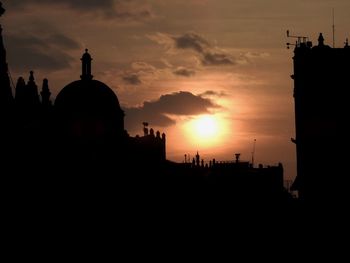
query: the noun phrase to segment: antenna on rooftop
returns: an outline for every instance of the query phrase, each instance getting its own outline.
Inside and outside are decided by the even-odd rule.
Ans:
[[[333,48],[335,48],[335,22],[334,7],[332,10],[332,27],[333,41]]]
[[[254,159],[256,144],[256,139],[254,139],[253,147],[252,154],[252,166],[254,169]]]
[[[307,40],[310,38],[303,36],[299,36],[291,35],[289,30],[287,30],[287,38],[294,38],[298,40],[294,43],[296,44],[290,43],[288,41],[287,45],[287,49],[290,49],[290,46],[293,46],[300,47],[301,43],[302,44],[308,45],[308,43],[312,43]]]

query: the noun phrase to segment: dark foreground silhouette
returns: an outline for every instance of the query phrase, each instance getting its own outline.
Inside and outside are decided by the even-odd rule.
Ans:
[[[48,222],[60,222],[64,225],[72,219],[83,223],[88,218],[93,220],[118,221],[122,224],[155,225],[159,218],[174,219],[184,223],[202,222],[206,225],[216,226],[242,216],[242,211],[257,213],[259,217],[271,211],[289,216],[294,214],[298,209],[298,202],[283,188],[283,166],[279,165],[275,167],[255,168],[250,164],[237,160],[230,163],[221,163],[213,161],[207,166],[200,162],[199,154],[192,163],[176,163],[166,160],[166,135],[148,128],[146,122],[143,136],[131,137],[124,128],[124,113],[114,92],[106,84],[93,79],[91,67],[92,59],[87,49],[82,57],[82,73],[79,80],[73,82],[64,87],[52,103],[48,80],[44,78],[40,94],[35,79],[34,72],[30,72],[28,82],[19,77],[15,88],[11,85],[6,58],[6,52],[1,33],[0,38],[0,118],[1,162],[0,166],[4,189],[5,201],[14,217],[14,222],[20,223],[23,214],[27,220],[40,217],[46,218]]]
[[[343,48],[336,48],[326,45],[322,33],[318,37],[318,45],[314,45],[304,37],[299,37],[295,45],[294,70],[292,77],[294,81],[295,114],[296,130],[296,138],[291,140],[296,144],[297,154],[297,177],[292,188],[298,191],[301,200],[313,206],[318,205],[328,206],[347,205],[350,193],[346,179],[348,172],[347,163],[350,155],[347,149],[348,126],[347,122],[348,116],[348,97],[347,93],[350,82],[349,74],[350,48],[347,39]]]
[[[19,202],[32,199],[45,206],[60,205],[64,203],[64,207],[77,208],[77,202],[88,207],[96,202],[101,206],[111,207],[119,205],[125,209],[154,209],[158,211],[165,209],[181,211],[188,213],[212,211],[216,210],[228,212],[239,206],[254,205],[272,205],[282,207],[292,205],[295,201],[283,187],[283,166],[254,168],[247,162],[241,162],[238,157],[234,163],[219,163],[214,160],[205,166],[198,153],[193,163],[174,163],[166,160],[166,136],[150,129],[145,124],[143,136],[130,137],[124,127],[124,113],[120,107],[117,97],[108,86],[101,82],[94,80],[91,74],[91,58],[87,50],[82,58],[82,71],[81,80],[75,81],[63,88],[52,106],[47,80],[43,81],[40,101],[33,71],[27,83],[20,77],[17,83],[15,99],[10,99],[7,115],[11,117],[3,120],[6,133],[2,135],[5,145],[4,173],[12,184],[11,188]]]

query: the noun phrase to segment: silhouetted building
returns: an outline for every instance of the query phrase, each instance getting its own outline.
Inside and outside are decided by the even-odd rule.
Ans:
[[[7,67],[6,52],[0,30],[0,111],[1,123],[0,136],[1,150],[0,167],[8,177],[14,180],[15,187],[24,196],[40,192],[40,199],[49,196],[60,199],[73,194],[84,198],[88,196],[118,193],[122,198],[135,199],[134,204],[158,202],[168,205],[168,201],[184,200],[183,205],[191,207],[189,200],[202,204],[205,211],[209,202],[214,209],[219,202],[225,207],[233,198],[242,203],[246,200],[263,200],[284,201],[285,193],[283,186],[283,166],[256,169],[248,162],[240,162],[240,154],[236,154],[236,161],[221,163],[214,159],[208,166],[197,152],[191,163],[174,163],[166,160],[166,135],[148,128],[148,123],[144,122],[143,135],[131,137],[124,127],[124,112],[115,93],[105,84],[93,78],[90,53],[86,50],[82,57],[82,71],[80,79],[69,84],[62,89],[52,104],[48,80],[44,78],[40,93],[32,70],[27,81],[21,76],[14,87]],[[16,91],[13,98],[12,87]]]
[[[93,78],[91,65],[92,59],[87,49],[82,57],[82,73],[80,79],[69,84],[60,91],[53,106],[50,99],[51,93],[49,87],[48,80],[44,78],[40,95],[33,71],[31,70],[27,84],[23,77],[18,78],[13,98],[12,87],[6,59],[6,52],[3,41],[1,28],[0,33],[0,114],[2,126],[0,139],[2,143],[2,154],[7,156],[18,173],[43,173],[49,171],[59,174],[68,169],[72,171],[78,176],[91,172],[102,173],[121,173],[124,168],[142,170],[144,166],[149,170],[161,165],[166,159],[166,136],[158,131],[154,133],[153,128],[148,135],[148,129],[143,136],[131,137],[124,128],[124,112],[121,108],[116,94],[105,84]],[[38,169],[37,160],[41,160],[42,170]],[[8,152],[16,151],[15,158]],[[56,169],[51,168],[56,164]],[[8,163],[7,159],[3,163]]]
[[[121,108],[117,97],[113,91],[105,84],[92,78],[91,71],[91,57],[87,50],[86,50],[82,58],[82,71],[81,80],[74,81],[63,88],[56,98],[55,103],[55,111],[58,123],[58,128],[63,136],[72,143],[87,143],[91,144],[95,142],[101,143],[104,141],[121,140],[126,134],[124,127],[124,113]]]
[[[12,95],[12,91],[9,72],[8,67],[6,55],[6,51],[3,40],[2,32],[3,30],[0,24],[0,128],[0,153],[2,157],[0,159],[2,163],[7,165],[0,165],[0,170],[6,170],[8,164],[11,157],[10,156],[14,151],[11,145],[12,128],[14,124],[13,114],[14,108],[14,100]],[[5,11],[0,4],[0,17]]]
[[[293,186],[293,190],[298,190],[300,198],[309,201],[322,201],[342,198],[348,191],[344,180],[348,173],[346,164],[349,156],[347,148],[348,132],[348,88],[350,88],[350,49],[347,40],[343,48],[332,48],[324,43],[324,39],[321,33],[318,40],[318,45],[314,46],[308,41],[299,39],[294,50],[294,73],[291,77],[294,81],[295,116],[296,138],[291,140],[296,143],[297,155],[297,176]]]
[[[164,133],[161,135],[159,131],[155,134],[153,129],[141,136],[131,137],[124,128],[124,112],[121,108],[117,97],[113,91],[105,84],[99,81],[93,79],[91,72],[91,63],[92,59],[87,49],[82,57],[82,71],[81,80],[75,81],[69,84],[57,95],[54,106],[55,127],[55,132],[60,141],[59,146],[63,152],[62,147],[72,149],[71,158],[76,161],[78,158],[73,156],[79,155],[84,163],[88,160],[106,165],[105,161],[110,160],[110,166],[118,167],[119,170],[127,166],[132,167],[136,164],[140,165],[140,170],[143,166],[148,168],[157,166],[166,161],[166,137]]]
[[[193,158],[192,163],[188,162],[181,163],[171,163],[169,175],[175,177],[181,176],[187,180],[183,180],[195,189],[199,191],[207,191],[205,195],[209,196],[213,200],[230,200],[239,203],[261,202],[282,203],[292,201],[292,197],[284,187],[284,171],[282,163],[272,166],[265,166],[261,165],[257,168],[253,167],[251,163],[247,161],[242,161],[238,158],[241,154],[236,154],[236,159],[227,161],[218,161],[214,159],[204,165],[204,159],[202,159],[198,151],[195,158]],[[196,160],[201,160],[198,164]]]
[[[2,28],[0,24],[0,88],[0,109],[2,113],[6,110],[12,105],[13,101],[12,93],[9,74],[8,70],[8,66],[6,56],[6,52],[3,41],[2,32]]]
[[[55,102],[55,109],[60,119],[64,134],[81,137],[87,136],[102,137],[114,135],[122,136],[124,133],[124,113],[121,108],[117,97],[113,91],[108,86],[101,82],[93,79],[91,72],[91,55],[86,51],[82,58],[82,71],[81,80],[75,81],[67,85],[57,96]]]

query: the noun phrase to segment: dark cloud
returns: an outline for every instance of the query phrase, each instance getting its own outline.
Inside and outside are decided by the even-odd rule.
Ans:
[[[129,130],[134,131],[141,127],[142,122],[146,121],[155,126],[165,127],[177,123],[168,115],[188,116],[202,114],[210,112],[211,109],[220,107],[211,100],[203,97],[199,95],[195,95],[189,92],[180,91],[175,93],[163,95],[156,101],[144,102],[143,106],[134,108],[126,108],[126,125]]]
[[[192,33],[187,33],[183,35],[177,36],[173,36],[172,39],[173,39],[175,43],[175,47],[179,49],[191,49],[199,53],[204,53],[207,48],[210,48],[210,45],[207,40],[204,39],[204,38],[197,34],[190,32]]]
[[[176,124],[176,121],[165,115],[161,113],[157,112],[152,113],[142,108],[130,108],[126,109],[126,114],[125,121],[126,129],[131,132],[136,132],[141,131],[142,123],[146,121],[151,124],[151,126],[167,127]]]
[[[57,46],[67,49],[76,49],[81,48],[81,46],[78,42],[73,39],[62,34],[52,34],[54,35],[50,35],[47,37],[47,41]]]
[[[31,35],[15,35],[11,34],[9,35],[5,36],[9,63],[12,69],[21,71],[26,70],[38,69],[51,71],[58,70],[70,67],[70,63],[74,59],[63,50],[73,50],[79,48],[80,46],[75,40],[61,34],[55,34],[39,37]]]
[[[195,115],[204,113],[208,113],[210,108],[214,108],[219,107],[209,99],[203,98],[201,96],[197,96],[189,92],[182,91],[174,93],[163,95],[157,101],[149,102],[144,103],[143,107],[152,111],[156,111],[161,112],[166,114],[181,115]]]
[[[209,42],[201,36],[197,34],[192,32],[193,33],[187,33],[183,35],[179,36],[173,38],[175,42],[175,47],[179,49],[191,49],[195,51],[201,55],[201,60],[202,64],[207,66],[214,65],[231,65],[235,64],[233,59],[230,55],[216,47],[212,46]]]
[[[136,61],[138,62],[133,62],[131,65],[131,69],[125,70],[123,70],[117,73],[118,77],[124,82],[127,84],[132,85],[137,85],[146,84],[153,80],[157,78],[161,71],[162,70],[158,69],[152,65],[142,61]]]
[[[217,92],[212,90],[209,90],[205,91],[206,92],[200,94],[200,96],[212,96],[223,97],[228,95],[226,93],[221,91],[222,92]]]
[[[195,52],[199,57],[199,59],[204,66],[213,66],[228,65],[232,65],[236,64],[235,59],[230,54],[223,50],[213,45],[207,40],[203,37],[196,33],[192,32],[177,36],[173,36],[166,34],[158,33],[154,35],[149,36],[150,39],[160,44],[164,45],[168,48],[174,50],[191,50]]]
[[[81,12],[85,12],[104,15],[103,16],[108,18],[131,19],[143,19],[148,18],[153,16],[152,12],[149,7],[141,4],[135,0],[62,0],[58,1],[54,0],[13,0],[8,4],[13,7],[28,7],[34,4],[41,5],[48,5],[65,6],[74,10]]]
[[[9,58],[10,64],[13,69],[22,71],[26,70],[45,69],[43,70],[53,71],[63,69],[69,67],[72,60],[72,58],[66,54],[62,52],[56,53],[54,56],[43,53],[37,50],[32,50],[28,48],[22,48],[17,52],[9,52]]]
[[[202,60],[202,64],[205,65],[209,66],[212,65],[234,65],[235,63],[232,57],[231,58],[228,54],[215,52],[207,52],[203,54]]]
[[[173,71],[173,74],[180,76],[189,77],[194,76],[196,72],[194,70],[183,67],[179,67]]]
[[[161,70],[152,65],[148,63],[139,61],[140,62],[133,62],[131,65],[132,69],[128,72],[124,74],[127,75],[136,75],[143,83],[148,80],[152,80],[155,79],[160,72]]]
[[[139,77],[136,73],[133,73],[125,75],[122,77],[123,81],[131,85],[138,85],[142,84],[142,82]]]

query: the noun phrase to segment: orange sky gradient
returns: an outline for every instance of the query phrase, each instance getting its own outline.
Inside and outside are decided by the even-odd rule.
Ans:
[[[241,159],[251,161],[254,139],[256,139],[255,164],[261,163],[274,165],[280,162],[284,163],[286,180],[294,178],[296,171],[295,147],[289,139],[295,135],[294,124],[293,84],[289,76],[293,73],[292,61],[293,51],[286,49],[286,29],[295,34],[309,36],[311,41],[315,42],[319,33],[323,32],[327,43],[332,45],[332,7],[336,15],[336,46],[341,47],[349,34],[350,14],[350,2],[346,0],[297,0],[293,1],[277,0],[181,0],[173,1],[161,0],[55,1],[46,0],[10,1],[3,0],[3,4],[7,11],[1,19],[9,66],[14,81],[21,76],[28,78],[28,72],[34,69],[37,82],[40,86],[43,78],[47,78],[54,97],[68,83],[80,77],[80,57],[86,47],[93,58],[93,78],[103,81],[115,91],[126,113],[125,121],[127,129],[132,136],[142,132],[141,118],[150,122],[150,126],[167,134],[167,159],[183,162],[185,154],[193,157],[198,150],[204,159],[233,160],[235,153],[241,153]],[[212,131],[202,131],[207,123],[215,125]],[[152,111],[157,113],[150,117]]]

